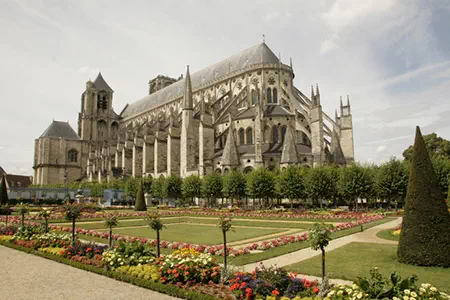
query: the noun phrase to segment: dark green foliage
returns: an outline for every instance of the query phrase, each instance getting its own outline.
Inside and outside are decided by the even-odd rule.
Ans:
[[[153,179],[151,175],[148,176],[143,178],[144,189],[144,193],[150,194],[151,192],[151,190]]]
[[[270,171],[264,168],[258,168],[253,171],[247,176],[247,191],[249,195],[255,199],[264,199],[267,205],[268,200],[274,196],[275,192],[275,179],[274,174]]]
[[[137,178],[133,178],[131,177],[127,179],[125,186],[125,192],[127,196],[133,198],[131,199],[136,199],[139,183],[141,179]]]
[[[400,262],[417,265],[428,266],[439,266],[450,267],[450,215],[444,200],[439,190],[435,173],[429,156],[426,149],[419,127],[417,127],[412,159],[412,164],[409,179],[405,210],[397,255]]]
[[[164,196],[163,191],[165,183],[165,179],[164,177],[160,177],[158,178],[153,180],[151,188],[152,197],[162,199]]]
[[[222,191],[223,187],[222,176],[221,176],[216,173],[212,173],[207,175],[202,178],[202,195],[206,198],[208,199],[208,206],[215,205],[216,203],[216,199],[222,197]]]
[[[145,201],[144,190],[144,184],[142,180],[140,180],[138,184],[138,188],[136,198],[135,211],[146,211],[147,209]]]
[[[382,199],[386,200],[390,205],[393,201],[397,207],[397,203],[402,203],[406,194],[407,187],[408,183],[408,171],[405,165],[400,161],[392,157],[389,162],[382,164],[377,173],[376,182],[376,187],[378,196]]]
[[[448,159],[450,159],[450,141],[444,139],[440,137],[438,137],[436,133],[432,133],[424,136],[423,137],[426,148],[430,156],[434,158],[437,157]],[[403,157],[407,160],[411,161],[413,154],[413,147],[411,144],[403,153]]]
[[[240,201],[246,194],[246,183],[245,176],[239,171],[234,170],[223,177],[223,190],[224,196],[231,199],[232,205],[235,199]]]
[[[165,197],[176,199],[180,198],[182,194],[181,188],[182,184],[182,179],[178,176],[172,174],[166,178],[163,189],[163,193]]]
[[[190,175],[183,180],[182,186],[182,190],[183,198],[184,198],[192,204],[194,203],[194,198],[196,197],[200,197],[201,195],[201,179],[199,176],[195,175]]]
[[[2,179],[0,185],[0,205],[4,205],[8,204],[9,201],[7,192],[6,181],[6,176],[7,175],[3,174]]]
[[[449,186],[450,172],[450,160],[446,158],[438,157],[434,157],[436,158],[432,158],[432,163],[436,176],[439,192],[440,190],[441,194],[442,199],[446,199]]]
[[[358,209],[358,198],[362,199],[366,198],[367,199],[371,197],[375,191],[374,186],[375,181],[373,171],[370,167],[365,167],[357,164],[353,164],[343,169],[342,168],[339,185],[340,191],[343,197],[352,204],[356,205],[356,209]]]
[[[283,198],[289,199],[292,206],[293,200],[306,199],[306,189],[305,185],[306,169],[296,166],[289,166],[282,170],[277,178],[276,185],[277,189],[277,193]]]
[[[337,193],[337,184],[338,176],[337,172],[334,168],[330,167],[319,167],[311,169],[307,173],[305,180],[305,186],[307,194],[312,200],[314,205],[319,204],[321,208],[323,200],[330,200],[334,199]]]

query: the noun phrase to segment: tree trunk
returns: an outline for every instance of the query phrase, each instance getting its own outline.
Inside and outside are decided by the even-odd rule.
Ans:
[[[321,198],[319,198],[319,205],[322,210],[322,202],[323,202]]]
[[[112,245],[112,227],[110,227],[109,234],[109,246],[111,249]]]
[[[355,210],[357,213],[358,209],[358,200],[356,197],[355,204]]]
[[[157,235],[157,257],[160,257],[160,234],[159,230],[156,231]]]
[[[324,248],[321,248],[322,254],[322,281],[325,277],[325,252]]]
[[[291,198],[291,201],[290,206],[292,212],[293,209],[293,201]]]
[[[72,221],[72,244],[76,243],[75,242],[75,219],[73,216]]]
[[[8,215],[6,215],[6,226],[8,226]]]
[[[223,230],[222,233],[223,231],[223,235],[224,251],[224,270],[228,269],[227,268],[227,256],[226,239],[226,231]]]
[[[45,233],[48,233],[48,220],[46,217],[45,222]]]
[[[22,214],[21,219],[21,226],[24,227],[24,214]]]

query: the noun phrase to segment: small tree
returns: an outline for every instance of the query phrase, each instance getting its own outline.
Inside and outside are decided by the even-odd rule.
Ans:
[[[69,221],[72,221],[72,244],[76,243],[75,242],[75,221],[80,217],[81,213],[81,207],[74,205],[69,205],[71,204],[65,206],[65,219]]]
[[[304,199],[306,195],[305,186],[305,175],[301,168],[297,166],[289,166],[281,171],[280,176],[277,177],[277,186],[276,184],[278,194],[283,198],[288,198],[291,204],[291,210],[293,207],[293,200]]]
[[[244,175],[240,171],[234,170],[232,172],[224,176],[223,181],[223,195],[231,199],[231,205],[235,204],[234,203],[234,199],[241,200],[242,197],[245,197],[246,193],[246,180]]]
[[[149,213],[144,220],[145,220],[151,229],[156,231],[157,249],[157,256],[160,257],[160,231],[164,228],[166,228],[162,222],[160,218],[160,217],[159,213],[155,211],[156,212]]]
[[[136,200],[137,192],[140,178],[133,178],[131,177],[127,179],[125,186],[125,192],[127,196],[133,198],[131,199]]]
[[[25,216],[29,211],[29,209],[23,204],[22,204],[18,206],[18,212],[21,216],[21,226],[23,229],[24,225]]]
[[[262,206],[261,199],[264,199],[266,203],[264,204],[268,204],[269,199],[273,197],[275,190],[275,178],[272,172],[266,169],[261,167],[251,172],[247,177],[247,187],[249,195],[255,199],[260,199],[260,206]]]
[[[218,226],[222,231],[223,236],[224,254],[224,268],[226,271],[227,267],[227,246],[226,235],[229,230],[234,231],[234,229],[232,227],[232,219],[224,216],[222,215],[219,219]]]
[[[182,185],[182,179],[178,176],[177,176],[173,174],[171,175],[166,178],[163,191],[164,196],[174,199],[178,199],[181,197],[182,193],[181,187]]]
[[[211,199],[214,204],[216,203],[216,199],[221,197],[223,196],[222,189],[223,188],[222,177],[216,173],[212,173],[203,177],[202,182],[202,193],[204,197],[208,199],[208,206],[212,206]]]
[[[158,198],[161,205],[161,201],[164,196],[163,192],[164,182],[165,184],[165,179],[164,177],[160,177],[152,181],[151,189],[152,197],[154,198]]]
[[[190,175],[183,180],[182,186],[182,190],[183,198],[188,199],[190,199],[190,203],[193,204],[194,202],[194,198],[196,197],[200,197],[201,195],[201,180],[199,176],[195,175]]]
[[[109,228],[109,245],[110,249],[112,245],[112,229],[118,226],[119,225],[119,221],[116,215],[112,214],[106,214],[104,219],[104,223],[105,227]]]
[[[408,181],[408,176],[407,171],[404,164],[400,161],[392,157],[389,162],[383,164],[379,169],[377,173],[376,184],[376,188],[378,196],[383,199],[387,200],[390,205],[393,201],[395,204],[396,210],[399,202],[403,202],[406,193]]]
[[[331,234],[330,230],[332,227],[332,225],[327,225],[323,223],[315,223],[309,232],[309,237],[310,245],[313,250],[321,250],[322,254],[322,279],[326,278],[325,277],[325,247],[327,247],[331,238]]]
[[[143,180],[140,180],[138,186],[137,194],[136,196],[135,211],[146,211],[147,209],[145,201]]]
[[[7,205],[9,201],[7,192],[6,181],[6,176],[7,175],[3,174],[2,179],[0,185],[0,205]]]
[[[46,234],[48,231],[48,221],[52,213],[52,211],[48,209],[45,208],[39,212],[38,216],[44,219],[45,225],[45,229],[44,227]]]

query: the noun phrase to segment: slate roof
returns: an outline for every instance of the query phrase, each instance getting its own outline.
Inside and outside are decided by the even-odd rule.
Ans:
[[[29,187],[32,183],[31,177],[30,176],[20,175],[7,174],[6,177],[6,178],[8,182],[8,187],[10,188],[14,187],[15,188],[25,188]]]
[[[50,125],[43,133],[40,137],[60,138],[68,140],[82,140],[72,128],[68,122],[54,121],[50,124]]]
[[[113,92],[113,91],[109,85],[106,82],[103,77],[101,73],[99,73],[97,77],[94,81],[93,83],[96,89],[100,91],[102,90],[106,91]]]
[[[275,116],[292,116],[294,115],[283,107],[279,105],[267,105],[264,114],[264,116],[268,117]]]
[[[203,69],[195,73],[191,74],[192,89],[196,89],[201,85],[211,81],[211,82],[229,73],[231,68],[231,72],[249,67],[249,66],[262,63],[278,63],[278,58],[265,43],[261,43],[210,66]],[[185,78],[172,84],[167,87],[145,97],[127,106],[120,116],[124,118],[131,117],[142,112],[180,97],[184,92]]]

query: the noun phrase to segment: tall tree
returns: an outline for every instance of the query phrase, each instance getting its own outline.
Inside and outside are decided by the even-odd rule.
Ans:
[[[131,177],[127,179],[125,186],[125,192],[127,196],[132,198],[134,200],[136,199],[138,187],[140,179],[138,178],[133,178]]]
[[[377,173],[376,180],[376,188],[378,196],[382,199],[386,200],[390,204],[394,203],[397,209],[398,203],[402,203],[406,195],[408,180],[408,175],[407,170],[404,164],[400,161],[394,158],[391,158],[390,161],[385,163],[381,165]]]
[[[442,157],[435,157],[433,158],[432,159],[432,163],[435,173],[437,179],[438,187],[438,188],[441,193],[442,200],[447,198],[448,189],[449,187],[450,171],[450,160]]]
[[[216,205],[217,199],[218,198],[222,197],[223,195],[222,191],[223,187],[222,177],[216,173],[212,173],[207,175],[202,178],[202,195],[206,198],[208,199],[208,207],[211,207]]]
[[[234,205],[234,200],[241,200],[246,194],[246,180],[244,174],[237,170],[233,170],[233,171],[229,173],[223,177],[223,192],[225,197],[231,199],[231,205]]]
[[[168,176],[165,181],[163,193],[166,197],[174,199],[178,199],[181,197],[182,193],[181,189],[182,183],[182,179],[178,176],[177,176],[173,174],[169,176]]]
[[[145,201],[144,189],[144,185],[143,180],[140,180],[138,184],[138,188],[136,197],[135,210],[136,211],[146,211],[147,209]]]
[[[305,185],[307,194],[312,200],[314,205],[318,204],[321,208],[324,200],[328,201],[334,198],[336,189],[336,179],[332,175],[331,167],[321,166],[323,167],[317,167],[309,170],[305,179]]]
[[[450,214],[444,200],[439,190],[435,173],[422,136],[419,127],[417,126],[407,193],[405,209],[397,254],[400,262],[417,265],[450,267]]]
[[[424,135],[423,137],[426,148],[428,152],[431,157],[439,157],[443,158],[450,159],[450,141],[447,140],[440,137],[435,133],[430,133],[432,134]],[[413,152],[413,145],[410,145],[403,153],[403,157],[407,160],[411,161]]]
[[[7,175],[3,174],[2,179],[0,185],[0,205],[7,205],[9,201],[7,192],[6,181],[6,176]]]
[[[165,178],[161,176],[161,177],[154,179],[152,183],[151,189],[151,193],[153,198],[159,199],[159,203],[161,204],[161,200],[162,200],[164,196],[164,192]]]
[[[262,206],[261,200],[264,200],[264,206],[268,205],[269,200],[274,196],[275,192],[275,178],[272,172],[262,167],[254,170],[247,176],[247,185],[248,193],[253,199],[253,201],[258,198],[260,202],[260,206]]]
[[[293,207],[293,201],[296,200],[303,199],[306,197],[305,182],[305,178],[306,174],[304,168],[296,166],[289,166],[282,170],[277,178],[276,185],[278,194],[283,198],[288,198],[291,204],[291,210]]]
[[[344,198],[348,200],[352,205],[353,203],[358,211],[358,199],[367,199],[371,197],[375,191],[374,186],[374,175],[372,171],[372,167],[368,166],[363,166],[356,164],[351,165],[342,169],[341,176],[339,184],[340,191]]]
[[[191,175],[185,178],[184,179],[182,185],[182,190],[183,198],[188,199],[189,199],[190,204],[194,204],[194,198],[196,197],[200,197],[201,195],[201,178],[197,175]]]

